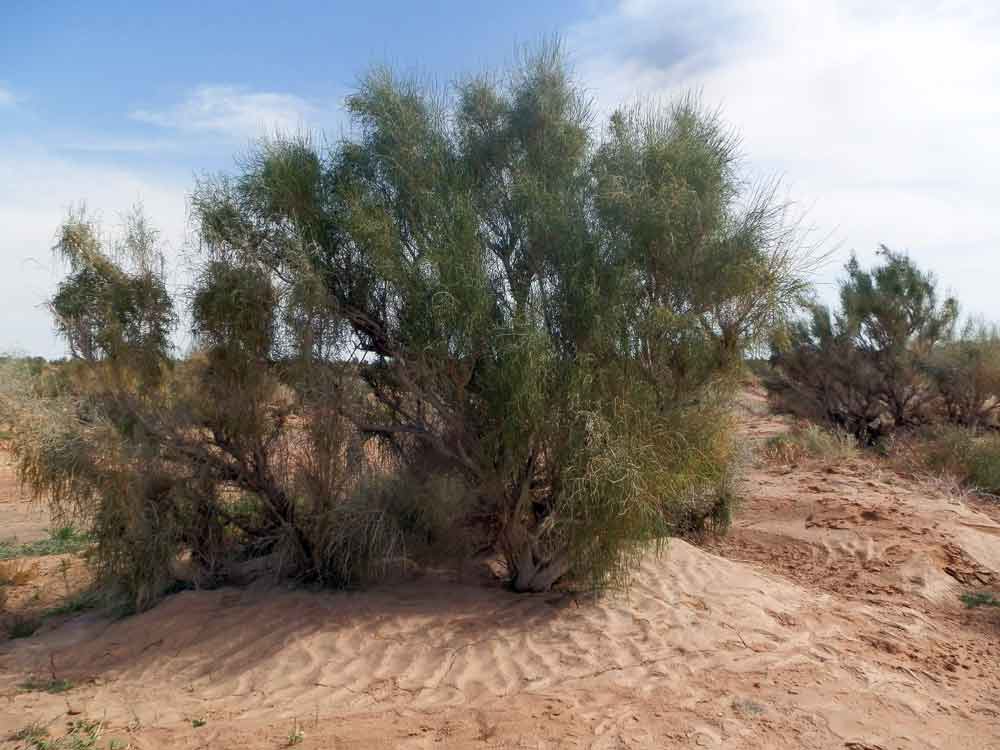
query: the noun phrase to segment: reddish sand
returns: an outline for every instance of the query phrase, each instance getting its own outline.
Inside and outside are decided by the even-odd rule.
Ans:
[[[101,748],[114,739],[137,748],[280,748],[301,729],[300,748],[853,748],[1000,748],[1000,610],[965,609],[957,597],[964,591],[1000,585],[1000,529],[995,508],[895,474],[872,459],[855,459],[837,467],[814,461],[791,467],[749,463],[743,501],[731,535],[701,548],[673,539],[665,553],[646,557],[628,594],[597,600],[556,595],[518,596],[494,587],[430,578],[359,593],[312,593],[267,587],[180,593],[140,616],[114,621],[92,613],[48,624],[31,638],[0,642],[0,739],[37,720],[59,737],[67,721],[86,717],[107,723]],[[787,429],[785,420],[768,414],[762,394],[749,392],[743,402],[743,430],[750,443]],[[58,695],[18,688],[26,680],[70,679],[75,687]],[[1,495],[0,524],[25,513],[19,500]]]

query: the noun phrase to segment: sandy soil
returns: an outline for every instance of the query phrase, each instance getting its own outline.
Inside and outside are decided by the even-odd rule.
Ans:
[[[31,638],[0,643],[0,739],[37,719],[58,734],[66,721],[86,717],[106,721],[105,748],[112,738],[136,748],[279,748],[287,745],[295,728],[303,732],[301,748],[852,748],[1000,748],[1000,618],[994,610],[966,610],[957,599],[961,591],[996,586],[1000,572],[1000,528],[993,508],[892,473],[874,461],[857,459],[843,465],[751,466],[733,534],[701,548],[673,539],[664,554],[645,559],[626,597],[517,596],[497,588],[434,577],[360,593],[313,593],[259,587],[180,593],[144,615],[115,621],[93,614],[48,624]],[[762,394],[749,393],[744,401],[743,430],[750,443],[788,428],[784,420],[769,414]],[[56,695],[17,688],[27,680],[71,680],[73,689]],[[0,503],[1,525],[18,503]]]
[[[13,540],[23,543],[35,541],[46,538],[50,524],[50,518],[44,503],[29,502],[24,495],[15,477],[11,457],[0,441],[0,540],[6,541]]]

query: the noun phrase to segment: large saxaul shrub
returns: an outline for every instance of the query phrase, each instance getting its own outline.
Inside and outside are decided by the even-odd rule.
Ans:
[[[853,257],[846,267],[847,276],[840,284],[840,309],[835,315],[821,305],[811,305],[809,318],[791,326],[773,342],[773,361],[782,375],[786,401],[809,416],[827,419],[869,445],[896,428],[928,421],[938,394],[928,378],[927,362],[950,337],[959,311],[955,300],[950,298],[939,303],[934,276],[920,270],[906,255],[881,248],[882,263],[870,270],[862,269]]]
[[[805,288],[801,264],[771,189],[749,193],[737,168],[736,142],[717,118],[687,98],[670,107],[624,109],[599,128],[555,47],[542,49],[504,77],[472,77],[444,95],[376,68],[346,101],[353,125],[349,138],[323,150],[305,138],[273,139],[252,152],[236,175],[202,180],[191,199],[202,253],[187,301],[197,350],[182,362],[171,357],[168,332],[177,318],[144,223],[134,224],[125,253],[103,250],[92,224],[69,221],[58,246],[71,270],[52,303],[58,326],[82,365],[72,391],[22,411],[16,442],[23,478],[90,521],[100,568],[145,604],[166,586],[178,556],[190,557],[206,582],[224,577],[234,561],[266,555],[288,574],[341,586],[354,585],[415,562],[493,551],[501,557],[515,590],[540,591],[559,583],[597,587],[623,583],[642,546],[673,531],[725,524],[731,489],[725,394],[733,362],[789,311]]]

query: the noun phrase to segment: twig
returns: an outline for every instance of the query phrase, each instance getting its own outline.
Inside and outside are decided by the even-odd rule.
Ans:
[[[737,628],[731,625],[726,624],[726,627],[730,628],[736,633],[744,647],[752,651],[757,651],[754,649],[750,646],[746,642],[740,632]]]

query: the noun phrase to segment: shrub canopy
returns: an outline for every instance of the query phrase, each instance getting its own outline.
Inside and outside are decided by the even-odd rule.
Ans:
[[[182,363],[170,359],[168,331],[177,320],[161,273],[141,235],[129,266],[101,248],[93,225],[72,218],[58,244],[71,268],[53,303],[57,323],[86,372],[59,421],[60,437],[22,430],[19,450],[25,479],[93,519],[100,563],[143,603],[164,588],[177,555],[188,551],[206,580],[226,574],[234,560],[266,555],[299,576],[353,586],[404,562],[496,550],[516,590],[545,590],[558,582],[599,586],[623,581],[642,544],[676,530],[725,523],[731,469],[724,400],[728,375],[745,347],[767,335],[807,288],[774,188],[750,191],[739,173],[737,143],[718,118],[689,96],[666,108],[636,107],[617,112],[597,131],[588,102],[554,46],[541,49],[504,76],[472,77],[443,94],[376,67],[347,100],[352,136],[326,149],[301,136],[264,141],[233,175],[203,179],[191,198],[202,254],[188,299],[197,351]]]

